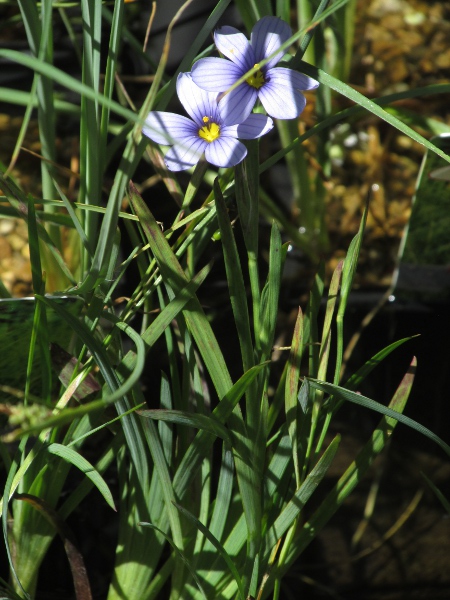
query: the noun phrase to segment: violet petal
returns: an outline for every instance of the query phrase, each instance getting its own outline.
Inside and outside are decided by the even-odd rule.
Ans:
[[[304,91],[316,89],[319,85],[318,81],[304,74],[289,68],[280,67],[276,67],[267,72],[266,75],[267,80],[274,84],[288,85],[298,90]]]
[[[197,125],[201,125],[203,121],[203,117],[207,116],[211,120],[215,122],[218,118],[217,94],[205,91],[196,85],[192,78],[191,73],[180,73],[177,79],[177,93],[181,103],[185,109]]]
[[[255,25],[251,34],[251,45],[254,51],[257,63],[268,57],[279,49],[279,47],[291,37],[292,33],[290,26],[280,18],[271,16],[266,16],[259,20]],[[265,65],[264,69],[269,69],[276,65],[286,51],[280,51]]]
[[[223,128],[223,135],[228,135],[242,139],[256,139],[269,132],[273,127],[273,121],[271,118],[261,114],[251,114],[245,121],[239,124],[226,127]]]
[[[233,125],[245,121],[252,111],[258,95],[256,89],[250,86],[247,83],[243,83],[219,100],[219,111],[223,125]]]
[[[194,64],[191,72],[194,83],[201,88],[213,92],[222,92],[233,85],[244,73],[237,65],[226,59],[212,57],[201,59]]]
[[[181,138],[191,135],[195,135],[198,129],[194,122],[186,117],[173,113],[167,112],[155,111],[149,113],[145,120],[145,124],[142,129],[142,133],[158,144],[168,145],[172,145]]]
[[[205,149],[207,142],[198,137],[190,136],[192,137],[187,137],[175,144],[165,155],[165,162],[168,169],[172,171],[179,171],[188,169],[198,162]]]
[[[225,26],[218,29],[214,34],[214,40],[218,50],[240,68],[241,75],[250,69],[255,65],[256,61],[254,52],[246,36],[233,27]]]
[[[247,150],[244,145],[235,138],[221,135],[217,140],[207,145],[205,152],[205,157],[208,162],[218,167],[231,167],[241,162],[245,157],[247,153]]]
[[[259,98],[267,113],[274,118],[283,119],[292,119],[298,117],[304,109],[306,104],[306,100],[303,94],[299,91],[286,85],[277,85],[270,82],[262,87],[259,91]]]

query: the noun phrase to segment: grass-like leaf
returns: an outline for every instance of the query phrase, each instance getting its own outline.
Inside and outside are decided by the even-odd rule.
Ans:
[[[208,321],[200,304],[194,295],[184,308],[183,313],[189,328],[198,346],[203,359],[215,386],[219,396],[225,395],[232,385],[231,379],[222,353]],[[187,284],[188,279],[168,243],[156,221],[134,186],[130,186],[130,200],[135,211],[139,218],[159,267],[163,279],[171,289],[175,297]]]
[[[157,471],[161,485],[162,493],[165,502],[166,512],[171,528],[173,539],[179,549],[182,550],[184,546],[181,524],[178,513],[174,509],[173,504],[176,499],[170,474],[167,463],[158,433],[154,423],[149,419],[143,419],[144,434],[145,434],[155,467]]]
[[[156,420],[169,422],[192,427],[203,430],[208,431],[216,436],[221,438],[230,443],[230,437],[227,428],[213,418],[202,414],[185,412],[176,410],[167,410],[158,409],[154,410],[142,410],[137,413],[144,418],[150,418]]]
[[[303,330],[303,314],[300,308],[299,308],[295,325],[287,367],[285,393],[285,405],[286,421],[288,428],[293,453],[294,469],[296,477],[297,487],[300,483],[300,471],[298,459],[297,442],[297,417],[298,403],[297,398],[298,384],[300,372],[300,366],[303,348],[303,342],[302,338]]]
[[[150,523],[146,522],[142,522],[139,524],[143,527],[149,527],[155,530],[164,537],[176,553],[182,560],[188,569],[190,573],[197,585],[204,599],[208,600],[207,596],[195,571],[191,566],[189,561],[186,557],[184,553],[179,549],[171,538],[163,531],[154,525]]]
[[[222,454],[222,461],[214,507],[209,526],[209,530],[216,539],[220,541],[224,530],[227,524],[230,505],[233,489],[233,480],[234,466],[231,449],[224,443]],[[210,549],[207,542],[202,550],[205,552]],[[198,567],[201,568],[201,563]]]
[[[180,512],[192,521],[195,525],[214,547],[225,561],[237,584],[239,592],[239,597],[244,600],[245,598],[243,583],[235,564],[224,548],[220,543],[202,523],[193,515],[179,504],[175,503],[175,505]]]
[[[441,503],[444,508],[447,512],[450,517],[450,502],[431,480],[423,473],[421,473],[422,476],[430,488]]]
[[[266,557],[268,557],[276,543],[291,526],[305,505],[326,474],[334,458],[338,448],[340,440],[340,436],[336,436],[317,463],[307,476],[292,498],[269,529],[264,540]]]
[[[238,253],[224,198],[217,179],[214,181],[214,190],[216,202],[217,216],[221,233],[221,237],[224,255],[224,260],[226,271],[232,309],[240,344],[244,371],[252,367],[254,363],[252,338],[251,337],[249,313],[247,303],[247,297],[242,270]]]
[[[310,386],[340,399],[354,403],[374,411],[395,419],[426,436],[440,446],[449,457],[450,455],[450,447],[440,438],[427,428],[414,420],[396,411],[360,394],[338,386],[324,382],[320,382],[316,380],[309,379]]]
[[[450,156],[448,155],[435,145],[430,142],[407,125],[385,110],[376,103],[370,100],[350,86],[319,69],[301,61],[298,67],[302,72],[316,79],[321,83],[328,86],[388,123],[412,139],[438,155],[446,161],[450,163]]]
[[[287,246],[282,244],[280,231],[276,223],[272,223],[271,233],[269,257],[269,270],[266,283],[262,292],[261,309],[261,321],[262,321],[260,334],[261,350],[261,360],[265,360],[271,356],[278,310],[278,304],[281,282],[282,268],[287,250]]]
[[[26,502],[41,513],[51,524],[58,533],[62,539],[70,566],[72,574],[76,598],[78,600],[92,600],[92,595],[89,581],[83,558],[76,545],[74,537],[71,531],[55,510],[43,500],[35,496],[28,494],[16,494],[14,499]]]
[[[116,325],[127,332],[137,344],[139,356],[139,363],[128,380],[121,385],[119,385],[118,377],[111,365],[104,347],[98,341],[87,326],[81,321],[72,315],[59,304],[44,296],[39,296],[40,300],[49,306],[59,314],[70,326],[92,353],[110,390],[109,394],[105,395],[103,399],[105,403],[113,403],[127,394],[136,382],[141,374],[144,362],[144,343],[138,334],[134,332],[131,327],[121,322],[117,321]]]
[[[21,592],[26,600],[31,600],[30,596],[23,587],[16,571],[11,551],[10,544],[8,521],[8,517],[9,513],[8,508],[9,501],[16,489],[23,475],[29,467],[32,461],[30,452],[24,462],[22,459],[27,439],[22,439],[14,457],[7,475],[2,498],[1,497],[0,505],[2,520],[2,529],[4,542],[11,573]]]
[[[85,97],[101,105],[106,107],[113,112],[127,120],[138,122],[140,118],[134,112],[122,106],[117,102],[106,97],[100,94],[87,85],[63,71],[37,58],[18,51],[6,49],[0,50],[0,57],[7,61],[22,65],[52,80],[59,85]]]
[[[276,579],[285,571],[295,558],[303,551],[322,529],[363,477],[376,457],[383,449],[397,423],[397,416],[401,414],[408,399],[414,378],[416,362],[414,358],[410,368],[402,380],[389,406],[389,410],[395,413],[395,418],[384,416],[368,441],[352,463],[341,477],[336,485],[310,519],[304,525],[287,553],[285,563],[274,568],[269,579]]]
[[[76,467],[90,479],[100,492],[107,503],[114,510],[116,510],[113,498],[110,489],[103,478],[93,466],[93,465],[73,449],[58,443],[53,443],[46,446],[46,451],[53,455],[57,456]]]
[[[197,435],[184,456],[178,468],[174,478],[174,488],[178,498],[182,498],[187,491],[189,484],[198,468],[203,457],[209,450],[215,438],[211,433],[201,431]],[[266,365],[257,365],[243,375],[225,395],[221,399],[212,414],[215,418],[221,422],[225,422],[228,418],[246,390],[253,380]]]
[[[324,119],[324,120],[310,128],[310,129],[267,159],[260,167],[260,175],[278,162],[297,145],[344,120],[354,117],[364,112],[364,108],[358,105],[341,111]],[[381,107],[400,100],[425,96],[435,94],[448,94],[450,91],[450,84],[438,84],[389,95],[370,101]],[[439,149],[433,144],[433,152]],[[431,143],[427,142],[428,146]],[[436,153],[440,154],[440,151]]]
[[[403,338],[389,345],[378,352],[363,365],[346,381],[345,388],[352,390],[355,390],[370,373],[397,348],[414,338],[415,336],[410,336],[412,337]]]

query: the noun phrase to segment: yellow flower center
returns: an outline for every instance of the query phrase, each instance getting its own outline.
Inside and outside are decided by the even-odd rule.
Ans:
[[[264,85],[265,81],[264,76],[261,70],[260,69],[257,71],[252,75],[246,79],[246,82],[251,86],[257,89],[259,89]],[[256,64],[254,66],[255,68],[259,66],[260,65]]]
[[[205,124],[205,126],[200,129],[198,133],[199,137],[210,143],[219,138],[220,136],[220,129],[219,125],[214,122],[210,122],[209,117],[205,116],[202,119]]]

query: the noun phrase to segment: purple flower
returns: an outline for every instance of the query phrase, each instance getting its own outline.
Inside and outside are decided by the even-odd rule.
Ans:
[[[241,162],[247,154],[247,148],[236,138],[247,139],[256,139],[273,129],[273,120],[261,114],[252,114],[240,124],[225,124],[217,99],[217,93],[211,93],[198,88],[192,80],[190,73],[180,73],[177,80],[177,91],[179,99],[191,118],[172,113],[155,111],[148,114],[141,132],[158,144],[173,146],[165,156],[165,162],[168,169],[174,171],[185,170],[196,164],[204,152],[207,161],[218,167],[231,167]]]
[[[233,27],[225,26],[217,30],[214,35],[215,44],[219,51],[230,60],[222,58],[202,58],[194,64],[192,70],[193,81],[200,87],[210,92],[224,92],[251,69],[258,67],[259,63],[276,52],[270,60],[236,88],[224,96],[220,102],[221,110],[225,123],[242,121],[250,114],[258,97],[269,116],[280,119],[294,119],[304,110],[306,99],[300,90],[313,90],[320,84],[315,80],[294,70],[275,66],[283,56],[283,51],[277,51],[280,47],[291,35],[291,30],[288,24],[277,17],[267,16],[259,20],[252,30],[250,43],[245,36]]]

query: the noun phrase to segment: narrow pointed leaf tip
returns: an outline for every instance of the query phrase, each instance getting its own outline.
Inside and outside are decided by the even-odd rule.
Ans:
[[[319,85],[318,81],[291,69],[276,66],[283,56],[283,51],[278,49],[291,37],[292,32],[288,24],[278,17],[266,16],[258,21],[251,32],[250,41],[235,28],[226,26],[218,29],[214,36],[216,47],[225,58],[205,58],[198,61],[192,66],[192,79],[199,87],[209,92],[225,93],[219,104],[222,116],[228,123],[244,121],[250,114],[258,98],[269,116],[280,119],[292,119],[297,117],[304,111],[306,100],[302,91],[315,89]],[[251,70],[257,68],[263,61],[267,61],[243,82],[226,94],[228,89]]]
[[[217,102],[218,94],[201,89],[193,81],[190,73],[180,73],[177,80],[177,92],[180,100],[190,118],[172,113],[155,111],[148,114],[142,132],[153,141],[159,144],[172,146],[165,155],[165,164],[170,171],[185,170],[195,165],[204,153],[207,161],[217,167],[232,167],[244,160],[248,149],[237,139],[257,139],[274,128],[272,118],[262,115],[249,115],[244,119],[231,120],[223,117],[221,104]]]

